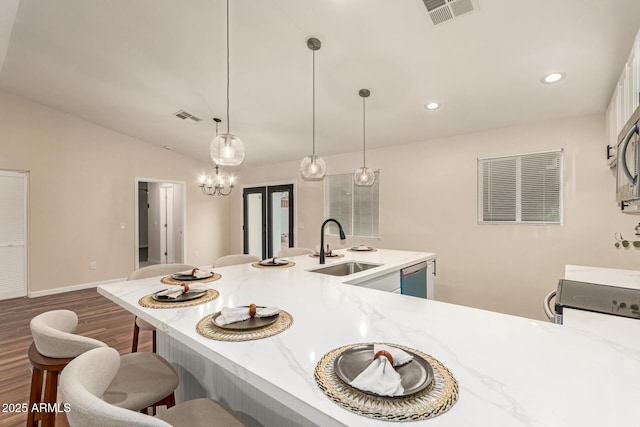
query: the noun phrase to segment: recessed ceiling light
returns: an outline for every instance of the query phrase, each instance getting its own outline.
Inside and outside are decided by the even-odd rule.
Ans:
[[[428,110],[435,110],[439,108],[440,108],[440,104],[437,102],[430,102],[424,105],[424,107]]]
[[[544,83],[550,84],[551,83],[555,83],[565,78],[566,74],[567,73],[561,72],[553,72],[543,77],[541,80]]]

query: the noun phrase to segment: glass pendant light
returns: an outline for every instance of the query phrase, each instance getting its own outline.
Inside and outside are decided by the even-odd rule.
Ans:
[[[361,89],[359,92],[359,96],[361,96],[363,100],[363,166],[357,169],[354,175],[354,181],[355,185],[360,186],[373,186],[375,182],[375,175],[374,171],[366,166],[366,131],[365,133],[366,126],[365,101],[368,96],[370,96],[370,91],[367,89]]]
[[[321,43],[317,38],[309,38],[307,41],[307,46],[313,53],[312,97],[313,101],[313,114],[312,137],[312,154],[305,157],[303,159],[300,166],[300,174],[304,180],[313,181],[322,180],[326,173],[326,165],[323,159],[315,154],[315,51],[320,49]]]
[[[225,166],[236,166],[241,164],[245,157],[245,147],[243,142],[235,135],[230,133],[229,104],[229,88],[230,84],[229,59],[229,0],[226,1],[226,50],[227,54],[226,59],[227,72],[226,101],[227,123],[227,132],[218,135],[210,142],[210,156],[216,165]]]
[[[234,178],[231,174],[230,176],[219,170],[219,165],[215,164],[215,177],[201,175],[199,188],[200,187],[203,194],[210,196],[226,196],[230,195],[234,187]],[[222,120],[218,118],[212,118],[216,124],[216,136],[218,136],[218,125]]]

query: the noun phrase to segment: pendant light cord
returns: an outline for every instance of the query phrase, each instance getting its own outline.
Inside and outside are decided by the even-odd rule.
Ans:
[[[312,50],[312,69],[313,67],[312,76],[312,153],[313,159],[315,162],[315,50]]]
[[[229,45],[229,0],[227,0],[226,5],[226,63],[227,71],[226,98],[227,104],[226,108],[227,116],[227,133],[230,133],[230,120],[229,109],[230,99],[229,95],[230,79],[230,69],[229,62],[230,64]]]
[[[364,96],[363,98],[363,167],[366,167],[366,127],[365,125],[366,121],[366,117],[365,102],[366,98]]]

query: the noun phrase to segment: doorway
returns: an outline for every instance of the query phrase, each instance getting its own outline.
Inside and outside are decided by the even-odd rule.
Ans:
[[[249,254],[264,258],[276,256],[283,247],[294,247],[294,199],[293,184],[253,187],[243,189],[243,237],[244,243],[243,250],[245,254]]]
[[[136,269],[154,264],[175,263],[184,263],[185,206],[184,183],[140,178],[136,178]]]

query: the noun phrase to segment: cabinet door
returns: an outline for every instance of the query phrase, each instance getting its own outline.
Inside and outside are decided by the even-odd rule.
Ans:
[[[617,107],[617,91],[615,91],[609,104],[606,114],[606,118],[607,136],[608,138],[607,143],[612,147],[617,147],[618,124]]]
[[[633,112],[640,104],[640,31],[634,45],[634,49],[632,55],[632,64],[630,73],[630,77],[632,81],[631,86],[631,111]]]

